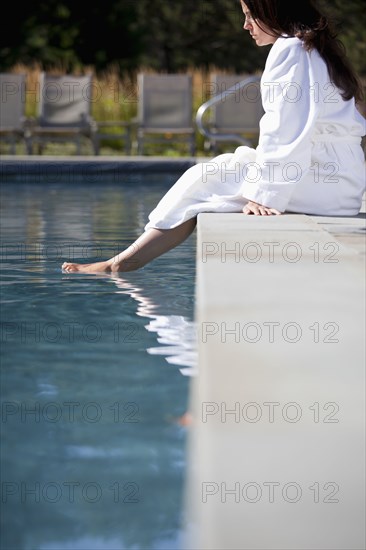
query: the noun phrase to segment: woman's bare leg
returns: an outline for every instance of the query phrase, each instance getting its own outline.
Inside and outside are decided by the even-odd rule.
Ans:
[[[196,225],[196,218],[193,218],[174,228],[165,230],[152,228],[146,231],[131,245],[126,249],[114,257],[105,261],[88,264],[80,264],[64,262],[62,266],[63,271],[68,272],[93,273],[104,272],[124,272],[136,270],[142,267],[154,259],[180,244],[190,236]]]

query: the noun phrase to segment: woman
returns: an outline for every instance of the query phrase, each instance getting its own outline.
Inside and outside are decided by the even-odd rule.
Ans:
[[[331,31],[327,18],[308,0],[285,3],[280,0],[247,0],[241,3],[245,18],[244,29],[248,31],[259,47],[272,44],[261,80],[262,103],[265,113],[260,122],[260,134],[257,149],[239,146],[234,153],[219,155],[210,162],[198,164],[186,171],[166,194],[151,213],[143,234],[127,249],[109,260],[90,264],[63,263],[62,269],[67,272],[117,272],[137,269],[184,241],[195,228],[197,214],[201,212],[242,212],[246,215],[277,215],[286,212],[333,216],[350,216],[358,214],[365,189],[365,159],[360,140],[366,133],[365,121],[356,108],[355,102],[361,100],[361,86],[346,57],[342,45]]]

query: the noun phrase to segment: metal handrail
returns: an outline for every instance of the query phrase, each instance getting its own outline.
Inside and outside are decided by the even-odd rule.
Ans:
[[[255,76],[250,76],[232,86],[228,89],[215,96],[204,103],[200,106],[196,114],[196,121],[197,127],[201,134],[210,139],[217,141],[236,141],[243,145],[251,146],[250,142],[242,136],[238,134],[220,134],[210,131],[203,123],[203,117],[207,110],[220,102],[235,91],[236,92],[249,84],[259,82],[261,77]]]

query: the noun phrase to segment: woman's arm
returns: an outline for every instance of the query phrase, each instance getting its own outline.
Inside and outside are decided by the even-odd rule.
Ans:
[[[241,190],[243,198],[251,202],[245,209],[245,213],[262,213],[269,209],[284,212],[297,184],[308,174],[311,164],[311,140],[321,106],[321,98],[315,98],[313,91],[315,80],[320,80],[319,75],[320,70],[326,71],[323,62],[319,61],[315,52],[309,53],[304,50],[300,41],[295,38],[279,38],[272,47],[261,82],[262,99],[265,113],[260,122],[260,134],[255,163],[249,163],[245,179]],[[262,210],[257,206],[264,206]]]

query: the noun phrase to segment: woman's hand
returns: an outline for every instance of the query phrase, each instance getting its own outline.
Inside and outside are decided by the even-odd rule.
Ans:
[[[275,214],[276,215],[281,215],[281,212],[273,208],[270,208],[262,205],[258,203],[252,201],[248,201],[248,203],[244,206],[242,211],[246,215],[250,215],[252,214],[262,216],[271,215]]]

